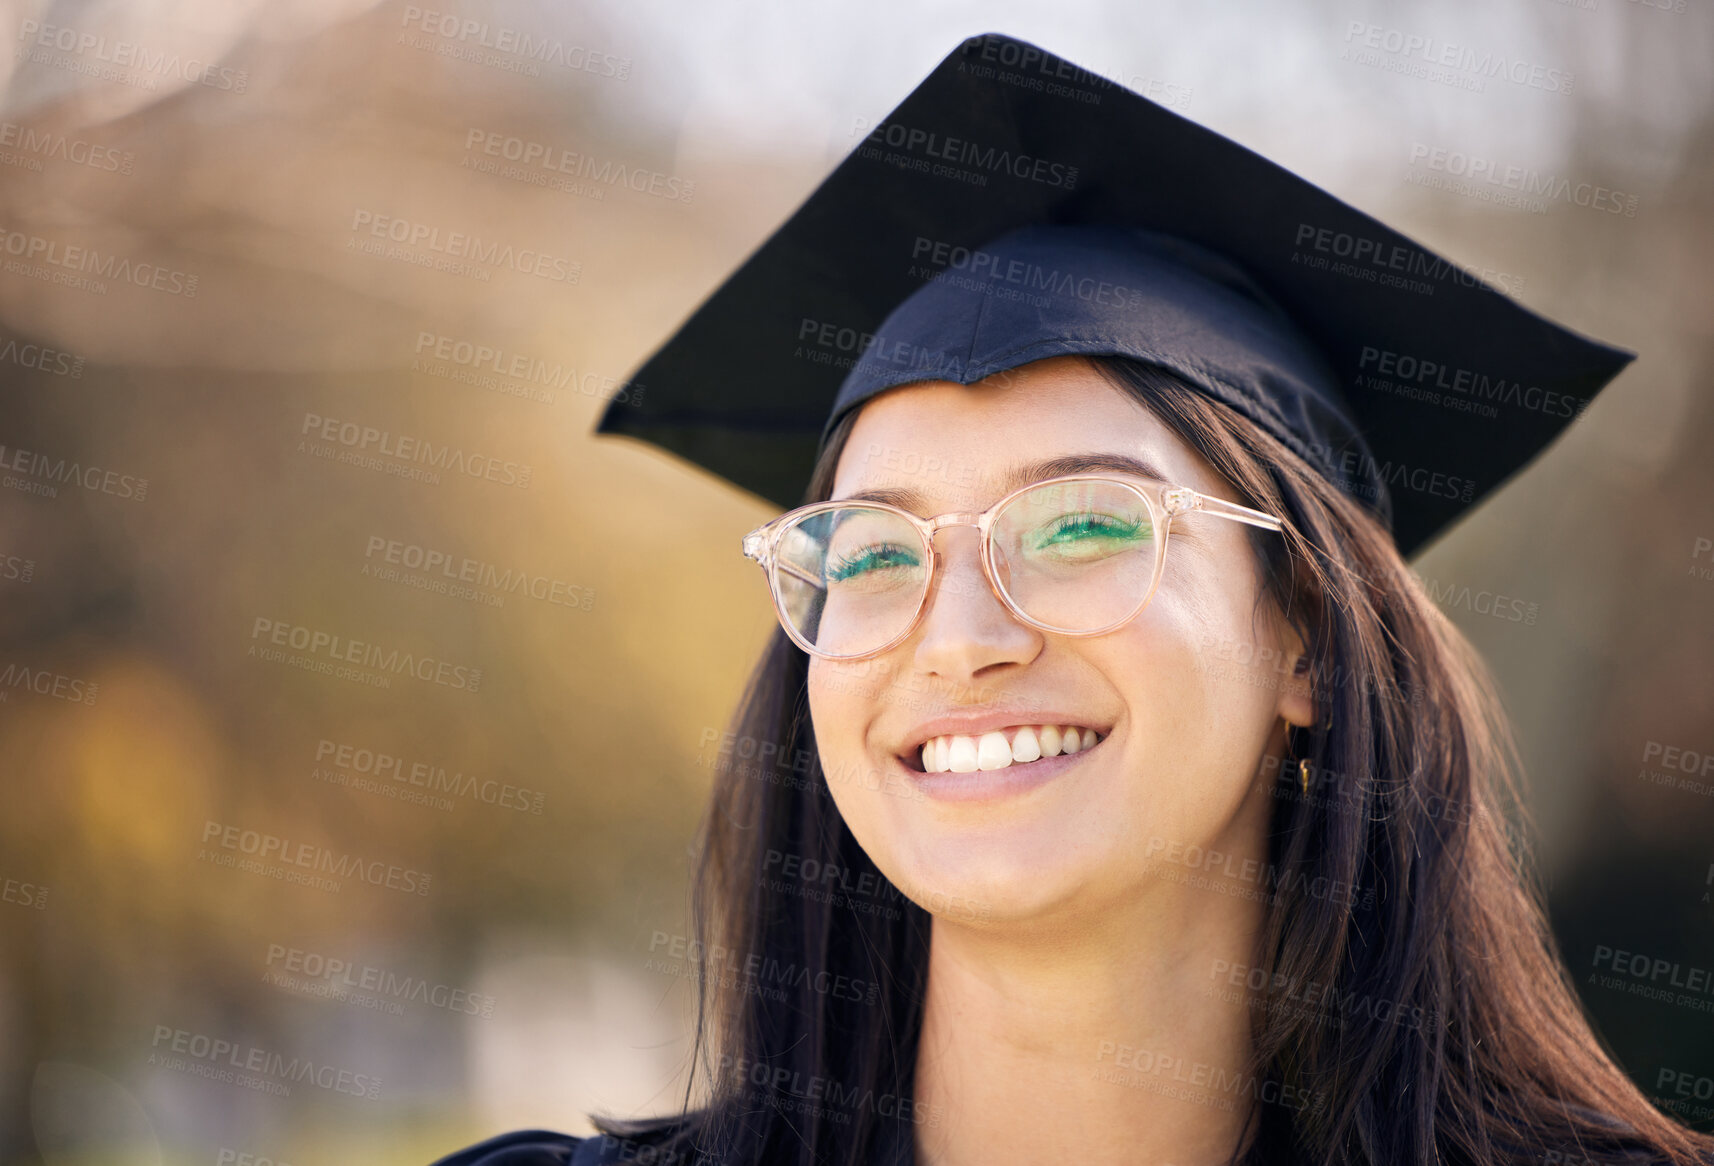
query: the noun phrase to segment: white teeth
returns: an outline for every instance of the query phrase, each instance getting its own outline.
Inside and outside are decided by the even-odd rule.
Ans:
[[[1040,738],[1040,748],[1043,755],[1049,757],[1058,755],[1061,751],[1061,733],[1058,726],[1047,725],[1042,727]]]
[[[1042,755],[1038,739],[1033,728],[1026,726],[1018,731],[1012,743],[1012,758],[1014,762],[1029,762],[1039,759]]]
[[[978,743],[978,762],[977,766],[979,770],[991,770],[1007,767],[1012,763],[1011,748],[1004,733],[997,731],[991,731],[982,735]]]
[[[985,732],[978,737],[963,735],[942,735],[923,743],[920,755],[924,771],[929,773],[948,772],[964,773],[1000,769],[1066,753],[1077,753],[1093,747],[1101,739],[1093,728],[1073,725],[1037,725]]]
[[[951,772],[975,772],[978,768],[978,754],[975,740],[967,736],[955,736],[950,738],[949,747],[948,767]]]

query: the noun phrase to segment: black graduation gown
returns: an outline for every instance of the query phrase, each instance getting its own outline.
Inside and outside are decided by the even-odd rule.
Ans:
[[[499,1135],[434,1162],[430,1166],[611,1166],[662,1161],[632,1143],[599,1135],[577,1137],[545,1130],[525,1130]],[[880,1126],[878,1149],[874,1159],[878,1166],[914,1166],[914,1145],[907,1126],[888,1121]],[[1639,1148],[1626,1153],[1625,1159],[1639,1166],[1655,1166],[1665,1160]],[[1705,1159],[1714,1166],[1714,1154]],[[1620,1124],[1603,1118],[1609,1124]]]
[[[581,1137],[537,1129],[506,1133],[468,1147],[437,1161],[430,1166],[608,1166],[621,1163],[632,1166],[653,1162],[666,1163],[667,1155],[650,1155],[648,1150],[623,1140],[596,1135]],[[899,1122],[883,1122],[878,1133],[879,1143],[874,1160],[877,1166],[915,1166],[914,1143],[909,1127]]]
[[[602,1155],[602,1139],[598,1137],[576,1137],[546,1130],[524,1130],[502,1134],[466,1148],[436,1161],[432,1166],[593,1166],[597,1163],[618,1160]]]

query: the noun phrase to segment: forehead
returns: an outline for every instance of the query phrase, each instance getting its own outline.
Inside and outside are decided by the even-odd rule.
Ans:
[[[1048,477],[1078,472],[1125,471],[1201,488],[1208,483],[1196,464],[1202,460],[1147,409],[1080,359],[1058,358],[1025,365],[969,386],[944,381],[926,382],[886,390],[863,404],[840,458],[832,492],[833,499],[862,498],[888,502],[922,514],[983,507],[1019,486]]]

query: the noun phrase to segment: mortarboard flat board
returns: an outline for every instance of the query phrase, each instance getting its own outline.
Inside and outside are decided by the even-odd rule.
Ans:
[[[1513,302],[1500,290],[1269,160],[1114,83],[1018,39],[987,33],[958,46],[628,380],[647,392],[639,403],[610,402],[594,432],[634,436],[689,460],[786,509],[802,503],[814,460],[835,419],[882,388],[927,378],[968,383],[998,370],[1060,352],[1133,354],[1163,366],[1262,423],[1387,522],[1407,558],[1530,462],[1634,356],[1578,335]],[[1139,292],[1120,306],[1082,291],[1105,284]],[[1017,272],[1037,285],[1005,297],[998,285]]]

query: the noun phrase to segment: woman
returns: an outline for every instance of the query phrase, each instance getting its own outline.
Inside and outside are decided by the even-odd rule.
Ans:
[[[988,188],[947,209],[947,184],[901,192],[849,161],[831,180],[900,225],[886,242],[816,196],[643,370],[652,392],[678,361],[717,379],[703,336],[739,345],[750,382],[767,345],[718,317],[800,318],[803,339],[842,316],[802,280],[764,278],[773,262],[839,271],[822,289],[867,338],[836,391],[800,506],[755,530],[743,546],[764,568],[781,627],[753,675],[730,737],[809,768],[731,762],[720,771],[704,823],[694,900],[704,1098],[670,1119],[597,1119],[600,1137],[512,1134],[445,1159],[446,1166],[619,1161],[757,1163],[1708,1162],[1714,1145],[1657,1113],[1590,1032],[1506,823],[1515,806],[1514,759],[1485,668],[1420,588],[1404,557],[1473,502],[1463,479],[1490,487],[1544,444],[1540,417],[1475,435],[1470,478],[1432,460],[1449,438],[1414,400],[1346,391],[1350,372],[1401,352],[1460,369],[1483,363],[1458,345],[1501,343],[1529,376],[1587,400],[1625,362],[1476,286],[1405,311],[1367,286],[1304,282],[1248,223],[1256,207],[1286,207],[1276,225],[1400,244],[1294,176],[1263,169],[1261,186],[1232,180],[1255,156],[1151,110],[1150,140],[1182,159],[1210,149],[1238,220],[1210,225],[1207,191],[1137,209],[1133,177],[1108,171],[1076,198]],[[1041,50],[993,36],[964,45],[885,124],[975,143],[1002,107],[1035,176],[1053,144],[1089,161],[1005,91],[990,105],[949,79],[987,56]],[[910,296],[850,294],[877,262],[827,240],[805,261],[807,231],[852,235],[873,254],[938,251],[934,230],[1001,204],[1005,214],[969,226],[938,275]],[[739,481],[761,481],[706,434],[686,438],[687,404],[649,436]],[[753,289],[778,284],[794,305],[772,315]],[[754,414],[769,387],[720,389]],[[922,169],[874,158],[915,182]],[[1185,240],[1229,239],[1225,255]]]

